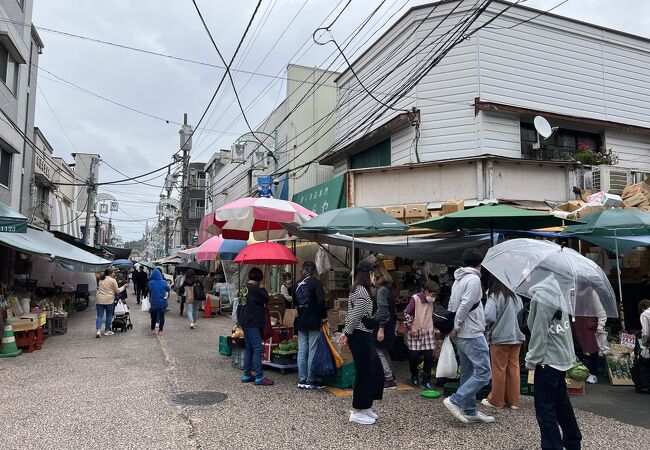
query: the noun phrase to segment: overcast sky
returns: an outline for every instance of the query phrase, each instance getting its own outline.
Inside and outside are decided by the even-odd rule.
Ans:
[[[221,69],[144,54],[62,35],[40,29],[45,46],[40,63],[36,122],[59,155],[70,161],[71,152],[99,153],[106,162],[129,176],[141,174],[167,164],[179,145],[178,125],[130,111],[65,84],[70,82],[113,101],[170,121],[181,122],[184,112],[188,112],[191,125],[197,122],[223,73]],[[35,0],[33,22],[38,26],[218,65],[222,65],[203,28],[190,0],[106,0],[101,2],[82,0]],[[285,95],[286,83],[269,75],[283,74],[288,62],[311,66],[322,65],[333,48],[313,46],[304,52],[313,32],[335,7],[347,3],[339,0],[264,0],[235,64],[238,69],[268,75],[233,74],[245,108],[253,104],[247,115],[253,125],[259,123]],[[569,0],[552,12],[650,38],[650,2],[635,0]],[[247,130],[234,101],[231,86],[225,83],[217,97],[218,101],[203,125],[211,130],[195,136],[192,161],[207,161],[215,150],[229,147],[236,137]],[[99,190],[114,195],[120,202],[120,212],[113,216],[119,234],[126,240],[141,238],[146,219],[152,225],[160,188],[138,185],[106,187]],[[230,58],[256,4],[256,0],[221,1],[198,0],[199,5],[215,39],[226,59]],[[344,39],[381,2],[365,0],[353,0],[333,28],[336,38]],[[367,28],[373,32],[390,25],[409,7],[427,1],[388,0]],[[101,167],[100,182],[125,178],[104,163]],[[525,5],[547,10],[559,4],[562,0],[528,0]],[[163,177],[149,182],[162,187]]]

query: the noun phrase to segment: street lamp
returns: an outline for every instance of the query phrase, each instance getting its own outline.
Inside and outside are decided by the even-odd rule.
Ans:
[[[278,132],[277,129],[271,134],[259,131],[249,132],[242,135],[236,140],[232,147],[233,158],[233,162],[235,162],[235,155],[240,153],[242,156],[241,164],[246,160],[243,156],[244,143],[251,143],[258,144],[252,152],[257,153],[257,149],[261,146],[266,150],[267,154],[273,158],[274,164],[274,173],[278,171],[279,167],[278,152]],[[273,139],[274,143],[273,150],[269,149],[263,142],[256,138],[255,140],[249,139],[245,139],[246,136],[251,135],[255,136],[257,133]],[[278,186],[277,183],[274,187],[274,197],[278,198]]]

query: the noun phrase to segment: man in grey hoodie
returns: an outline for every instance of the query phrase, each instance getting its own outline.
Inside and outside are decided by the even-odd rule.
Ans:
[[[526,361],[526,368],[535,370],[534,381],[534,395],[536,415],[541,435],[541,448],[551,450],[580,450],[582,438],[568,394],[565,380],[567,371],[571,368],[576,360],[568,311],[568,304],[553,273],[543,275],[539,281],[529,289],[531,299],[528,323],[531,335]]]
[[[470,422],[489,423],[494,422],[494,418],[486,415],[477,410],[476,394],[491,381],[491,373],[488,343],[484,333],[486,325],[483,305],[481,304],[482,290],[480,275],[481,264],[483,257],[477,249],[468,249],[462,255],[463,267],[456,270],[454,274],[455,281],[453,285],[448,307],[449,311],[455,312],[454,330],[448,335],[453,338],[459,353],[461,371],[460,386],[456,393],[445,399],[443,403],[452,414],[460,421],[466,423]]]

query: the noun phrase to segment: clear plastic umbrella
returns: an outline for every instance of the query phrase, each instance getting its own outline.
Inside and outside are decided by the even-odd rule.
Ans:
[[[482,264],[489,272],[517,294],[546,303],[551,308],[563,310],[574,316],[596,317],[604,311],[608,317],[618,317],[615,294],[607,277],[597,264],[574,250],[562,247],[549,241],[529,239],[512,239],[492,247],[486,255]]]

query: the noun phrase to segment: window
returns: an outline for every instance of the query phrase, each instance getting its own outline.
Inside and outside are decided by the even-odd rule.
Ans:
[[[196,200],[191,203],[190,208],[190,219],[192,219],[203,218],[205,214],[205,200]]]
[[[355,169],[375,167],[390,166],[391,164],[391,143],[389,138],[361,152],[356,154],[351,157],[351,168]]]
[[[12,154],[8,152],[3,149],[0,149],[0,185],[7,187],[9,187],[10,179],[11,168],[12,158]]]
[[[19,66],[14,58],[3,44],[0,44],[0,78],[4,82],[11,92],[15,95],[17,91],[18,80]]]
[[[577,152],[584,150],[599,151],[602,144],[602,139],[599,134],[561,128],[547,140],[540,139],[540,149],[534,149],[534,146],[537,142],[537,133],[533,124],[529,123],[521,122],[520,127],[522,157],[527,159],[550,160],[569,160],[574,159]]]
[[[194,185],[194,189],[201,190],[205,189],[206,185],[206,176],[205,172],[197,172],[196,177]]]

